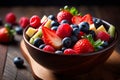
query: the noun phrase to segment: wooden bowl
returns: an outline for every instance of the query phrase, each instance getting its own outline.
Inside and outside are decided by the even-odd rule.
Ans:
[[[113,40],[109,45],[109,46],[102,50],[95,52],[86,54],[74,55],[63,55],[55,54],[48,52],[44,52],[43,50],[36,47],[29,43],[28,40],[29,39],[27,35],[25,33],[27,29],[28,28],[26,28],[23,33],[23,37],[26,47],[27,48],[29,53],[36,62],[46,68],[50,70],[54,73],[60,74],[68,76],[72,75],[81,74],[85,73],[91,70],[97,66],[105,62],[109,57],[112,53],[115,47],[118,40],[118,32],[116,28],[116,31],[115,36]],[[102,20],[105,26],[108,27],[112,25],[107,22],[103,20]]]

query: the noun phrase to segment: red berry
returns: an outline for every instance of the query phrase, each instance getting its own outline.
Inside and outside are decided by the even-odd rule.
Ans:
[[[74,46],[73,49],[74,51],[75,49],[76,53],[81,54],[82,53],[86,53],[93,52],[94,51],[94,47],[93,46],[88,39],[81,39],[78,41],[77,42]]]
[[[77,54],[75,51],[75,50],[69,48],[64,50],[64,54],[68,55],[73,54]]]
[[[41,22],[41,20],[39,16],[35,15],[31,17],[30,20],[30,25],[35,28],[39,27]]]
[[[91,16],[91,14],[87,14],[85,15],[81,18],[80,22],[88,22],[89,24],[93,24],[92,14]]]
[[[21,17],[19,21],[19,25],[23,28],[25,28],[29,23],[29,19],[26,17]]]
[[[60,11],[57,15],[57,19],[59,23],[63,20],[67,20],[70,24],[71,23],[71,19],[73,16],[71,13],[66,10],[64,10]]]
[[[80,31],[78,35],[78,39],[81,39],[82,37],[83,35],[84,37],[85,33],[81,31]]]
[[[110,35],[107,33],[103,31],[100,31],[97,35],[97,39],[100,39],[105,41],[109,41],[110,39]]]
[[[56,49],[60,49],[62,45],[62,41],[60,37],[55,34],[55,32],[50,29],[46,27],[42,27],[43,37],[42,35],[44,43],[50,45]]]
[[[51,46],[50,45],[46,45],[43,49],[44,51],[55,52],[55,49]]]
[[[9,23],[14,24],[16,21],[16,17],[14,13],[10,12],[11,13],[6,14],[5,19],[7,23]]]
[[[62,38],[66,37],[70,37],[72,33],[72,29],[69,24],[65,23],[60,25],[59,26],[56,32],[57,35]]]
[[[79,24],[82,17],[83,16],[76,15],[72,17],[72,23],[75,24]]]

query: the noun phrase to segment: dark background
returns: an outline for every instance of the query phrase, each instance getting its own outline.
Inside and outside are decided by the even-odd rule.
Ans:
[[[112,5],[119,6],[120,5],[120,1],[118,0],[0,0],[0,6],[50,6],[55,5],[53,6],[58,6],[62,5],[60,6],[67,5],[77,5],[75,6],[79,5],[77,6],[84,5],[104,5],[104,6],[108,5]]]

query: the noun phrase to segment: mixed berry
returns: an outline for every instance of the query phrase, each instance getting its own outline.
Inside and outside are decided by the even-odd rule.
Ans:
[[[101,50],[107,47],[110,43],[110,42],[114,37],[115,31],[115,27],[112,25],[111,24],[108,28],[104,25],[102,20],[97,18],[92,18],[94,17],[90,14],[81,15],[75,7],[69,8],[66,5],[64,8],[60,10],[57,15],[49,15],[48,18],[45,14],[42,18],[38,17],[40,16],[34,15],[30,18],[30,25],[27,29],[26,31],[26,35],[30,38],[29,41],[31,44],[43,50],[43,51],[47,51],[52,53],[55,54],[63,54],[67,55],[74,54],[82,54],[89,53]]]

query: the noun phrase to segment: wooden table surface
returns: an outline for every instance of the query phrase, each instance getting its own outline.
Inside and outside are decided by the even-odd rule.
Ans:
[[[0,80],[34,80],[33,75],[32,75],[30,66],[26,60],[21,53],[20,46],[20,42],[22,39],[22,35],[15,35],[15,42],[11,44],[7,45],[0,44]],[[23,6],[25,7],[20,6],[16,6],[14,7],[0,7],[0,18],[4,19],[6,13],[10,12],[14,12],[15,13],[17,17],[17,21],[18,21],[20,17],[25,16],[30,17],[35,14],[40,16],[41,18],[44,14],[48,16],[50,14],[56,15],[59,10],[59,8],[62,6]],[[89,13],[90,13],[94,16],[105,20],[109,22],[114,25],[120,30],[120,6],[87,6],[81,5],[83,6],[77,6],[77,7],[82,14]],[[105,78],[103,79],[102,78],[98,80],[119,80],[120,80],[120,57],[118,59],[118,63],[115,64],[119,66],[114,67],[114,65],[113,64],[113,68],[118,68],[119,69],[114,69],[111,71],[113,71],[112,75],[109,73],[107,73]],[[13,64],[13,60],[15,56],[16,57],[18,56],[24,59],[24,64],[25,68],[21,69],[15,68],[17,67]],[[116,49],[114,49],[118,52],[118,56],[120,52],[120,45],[118,44]],[[84,79],[80,78],[83,80],[90,80],[88,79]],[[98,76],[98,74],[93,74],[96,75]],[[93,80],[96,80],[94,77]],[[120,43],[119,41],[118,43]],[[101,76],[100,74],[99,76]],[[98,72],[99,74],[99,71]]]

